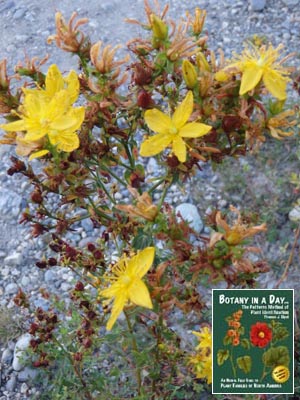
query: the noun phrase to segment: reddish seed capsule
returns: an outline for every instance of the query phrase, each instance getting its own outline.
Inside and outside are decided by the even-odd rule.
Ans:
[[[150,94],[144,90],[142,90],[138,93],[137,100],[137,105],[142,108],[145,109],[146,109],[152,106],[153,105],[153,101],[151,95],[152,94]]]
[[[39,328],[39,325],[36,323],[32,323],[30,326],[30,327],[28,332],[33,335],[36,333]]]
[[[54,258],[52,257],[48,259],[48,262],[49,266],[56,266],[57,264],[57,260]]]
[[[152,71],[150,68],[143,65],[139,63],[136,63],[135,65],[133,79],[135,84],[141,86],[145,85],[150,83],[152,79]]]
[[[92,345],[92,340],[89,338],[85,338],[82,343],[83,345],[86,349],[91,347]]]
[[[96,318],[97,314],[93,311],[92,310],[87,313],[87,318],[91,320],[94,320]]]
[[[47,262],[45,261],[38,261],[37,260],[36,265],[39,269],[43,269],[47,268]]]
[[[99,250],[95,250],[93,253],[93,254],[95,258],[96,259],[98,260],[103,258],[103,255],[101,251]]]
[[[87,246],[88,251],[93,252],[94,252],[96,248],[94,244],[92,243],[88,243]]]
[[[75,286],[75,290],[78,291],[83,291],[84,289],[84,284],[80,281],[78,281]]]
[[[82,353],[78,352],[74,353],[73,357],[75,361],[81,361],[83,357]]]
[[[41,192],[38,190],[36,190],[31,193],[31,198],[32,202],[39,204],[41,204],[43,202],[43,198]]]

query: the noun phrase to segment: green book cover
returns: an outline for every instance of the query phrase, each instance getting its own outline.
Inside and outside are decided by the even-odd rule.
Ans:
[[[212,297],[213,323],[212,327],[213,341],[213,394],[219,394],[254,393],[275,394],[279,393],[290,394],[294,393],[294,368],[293,364],[294,354],[294,294],[292,289],[213,289]]]

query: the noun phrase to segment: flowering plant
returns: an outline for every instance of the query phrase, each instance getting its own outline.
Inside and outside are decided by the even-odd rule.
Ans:
[[[8,175],[21,174],[31,183],[30,204],[21,217],[21,222],[31,224],[33,237],[50,234],[49,249],[36,264],[39,269],[52,268],[56,265],[70,269],[74,274],[74,286],[70,293],[71,305],[69,312],[78,315],[77,326],[72,329],[67,343],[62,343],[61,325],[65,323],[66,309],[53,306],[49,311],[38,308],[30,319],[29,329],[35,367],[55,367],[55,358],[50,354],[57,345],[72,365],[79,389],[74,395],[93,400],[104,391],[111,398],[173,398],[185,388],[190,393],[200,391],[194,376],[209,390],[211,379],[211,339],[204,295],[213,284],[223,282],[230,286],[254,287],[258,276],[270,268],[264,260],[250,256],[259,251],[244,240],[266,231],[266,224],[255,225],[233,206],[230,211],[239,216],[232,226],[230,216],[213,209],[207,220],[211,234],[204,234],[194,229],[187,218],[175,211],[167,197],[172,185],[184,186],[185,181],[195,179],[196,171],[205,163],[221,164],[224,158],[242,156],[265,141],[269,135],[279,138],[290,135],[285,130],[294,126],[294,110],[282,111],[291,69],[283,66],[286,58],[279,61],[281,48],[251,46],[231,63],[226,61],[221,51],[219,57],[207,46],[207,37],[202,33],[206,12],[197,8],[195,14],[177,23],[167,18],[167,9],[152,9],[145,0],[146,22],[128,20],[144,28],[149,36],[132,39],[127,45],[131,57],[116,58],[119,47],[105,46],[102,41],[94,43],[80,30],[86,19],[76,20],[75,12],[67,23],[61,13],[56,14],[56,33],[48,39],[64,51],[74,53],[79,59],[80,74],[72,70],[65,77],[53,63],[44,75],[41,68],[47,59],[39,61],[26,59],[25,65],[18,65],[15,76],[8,76],[5,60],[0,63],[0,111],[8,121],[0,126],[5,132],[0,143],[15,145],[18,158],[12,155]],[[113,353],[110,367],[104,367],[103,359],[99,356],[98,373],[107,368],[96,389],[87,365],[92,356],[102,351],[106,344]],[[70,240],[69,233],[75,231],[83,220],[89,220],[98,235],[94,241],[80,245]],[[185,330],[200,323],[205,325],[197,335],[200,341],[194,353],[174,325],[174,320],[183,318]],[[111,376],[119,369],[117,357],[121,357],[128,384],[127,393],[118,390]],[[237,346],[243,333],[240,326],[241,313],[237,312],[227,336],[232,346]],[[20,290],[15,299],[16,304],[31,310],[27,294]],[[149,174],[146,169],[148,157],[155,157],[159,170]],[[268,92],[276,98],[272,111],[268,110],[265,99]],[[16,77],[23,77],[22,87],[15,89],[10,82]],[[118,195],[123,189],[129,197],[126,203]],[[125,83],[130,90],[124,95]]]

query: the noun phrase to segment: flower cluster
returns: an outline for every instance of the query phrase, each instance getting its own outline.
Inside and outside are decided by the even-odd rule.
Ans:
[[[3,129],[8,132],[17,132],[15,139],[17,145],[16,154],[25,156],[30,154],[29,160],[46,155],[55,146],[60,151],[71,152],[79,147],[79,139],[76,132],[82,124],[84,119],[85,111],[85,107],[72,107],[73,103],[77,100],[79,93],[79,81],[75,71],[71,71],[67,77],[63,78],[57,66],[54,63],[48,70],[45,80],[45,88],[23,89],[24,99],[16,115],[20,119],[0,126]]]
[[[240,343],[240,336],[242,331],[243,333],[243,329],[239,329],[241,328],[240,318],[241,319],[243,313],[241,309],[232,314],[233,315],[228,318],[227,322],[230,329],[228,329],[227,333],[227,337],[228,337],[233,346],[238,346]]]

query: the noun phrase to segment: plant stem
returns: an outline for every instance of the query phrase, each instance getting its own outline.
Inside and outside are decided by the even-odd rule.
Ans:
[[[64,353],[67,357],[69,359],[70,363],[72,366],[75,374],[80,381],[81,384],[83,388],[85,398],[88,400],[94,400],[94,398],[87,387],[87,385],[84,379],[83,378],[80,370],[76,365],[71,354],[67,351],[55,337],[53,337],[53,340],[59,347]]]
[[[233,352],[231,349],[230,359],[232,370],[234,377],[235,379],[236,377],[236,369],[234,365],[233,358]]]
[[[160,179],[157,183],[153,185],[153,187],[148,190],[149,195],[150,194],[159,186],[166,180],[166,177],[164,177]]]
[[[130,332],[132,341],[132,347],[134,351],[134,352],[138,353],[138,349],[136,340],[135,339],[133,330],[131,322],[129,317],[126,311],[125,310],[123,311],[126,318],[126,320],[129,332]],[[142,382],[141,375],[141,371],[140,367],[136,366],[136,378],[138,387],[138,391],[139,397],[141,394]]]
[[[296,231],[294,240],[290,254],[284,270],[283,273],[280,278],[276,284],[274,288],[277,289],[278,289],[280,285],[287,277],[289,268],[293,260],[296,247],[300,234],[300,222],[299,224]]]

